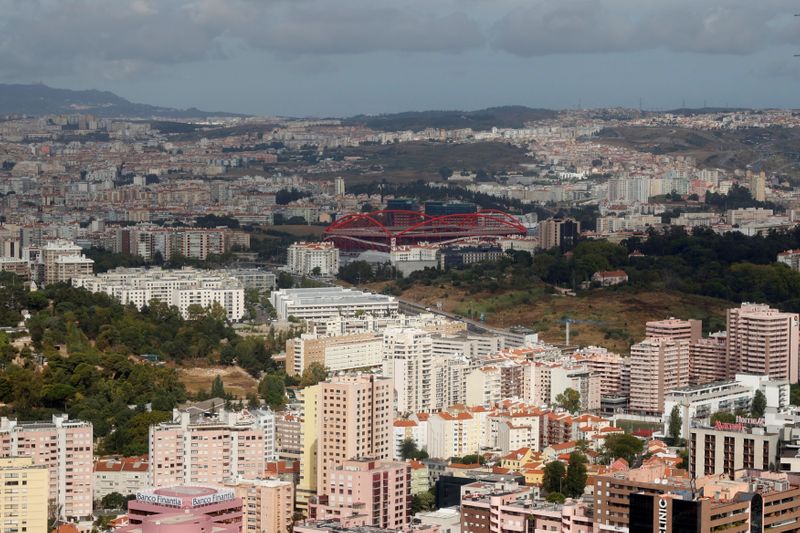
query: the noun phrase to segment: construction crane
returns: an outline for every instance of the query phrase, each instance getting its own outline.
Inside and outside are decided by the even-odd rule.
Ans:
[[[605,323],[601,321],[589,320],[576,320],[570,317],[565,317],[560,321],[565,324],[565,346],[570,346],[570,328],[571,324],[594,324],[596,325]]]

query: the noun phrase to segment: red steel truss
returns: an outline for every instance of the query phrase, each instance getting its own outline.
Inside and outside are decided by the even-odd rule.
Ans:
[[[462,214],[452,214],[434,217],[420,212],[400,210],[383,210],[367,213],[354,213],[346,215],[333,223],[325,230],[324,239],[333,241],[338,248],[345,250],[372,250],[390,251],[392,244],[403,245],[416,244],[421,242],[444,243],[456,242],[474,238],[495,238],[514,235],[526,235],[526,228],[513,216],[498,210],[481,210],[476,213]]]

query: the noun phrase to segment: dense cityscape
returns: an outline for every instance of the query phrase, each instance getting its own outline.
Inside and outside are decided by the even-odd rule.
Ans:
[[[800,533],[800,120],[795,91],[800,71],[782,57],[800,43],[793,7],[779,0],[760,3],[579,1],[419,2],[189,0],[35,1],[2,4],[0,57],[0,530],[16,533]]]

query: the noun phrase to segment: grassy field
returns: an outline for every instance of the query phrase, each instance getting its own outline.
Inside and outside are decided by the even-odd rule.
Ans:
[[[731,304],[722,300],[673,292],[613,290],[598,289],[582,293],[574,297],[548,294],[543,287],[524,291],[514,291],[501,294],[469,294],[463,289],[450,286],[415,286],[404,293],[403,297],[433,307],[440,301],[444,310],[477,319],[483,313],[488,324],[503,327],[522,325],[536,330],[544,341],[559,344],[565,343],[564,319],[568,317],[575,321],[571,326],[571,344],[602,346],[621,353],[628,353],[630,345],[644,339],[645,321],[671,317],[702,319],[707,330],[716,331],[725,327],[725,311]]]
[[[210,390],[213,381],[217,375],[221,375],[226,392],[230,393],[238,397],[244,397],[251,393],[257,393],[258,382],[244,370],[237,366],[221,367],[204,367],[178,368],[179,377],[186,387],[188,392],[193,393]]]

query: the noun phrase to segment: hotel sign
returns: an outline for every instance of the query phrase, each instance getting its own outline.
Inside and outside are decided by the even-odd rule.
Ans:
[[[738,424],[750,426],[765,426],[765,420],[763,417],[759,418],[752,418],[737,416],[736,420]]]
[[[740,431],[738,432],[744,431],[744,424],[740,423],[729,423],[717,421],[715,423],[714,429],[722,431]]]

